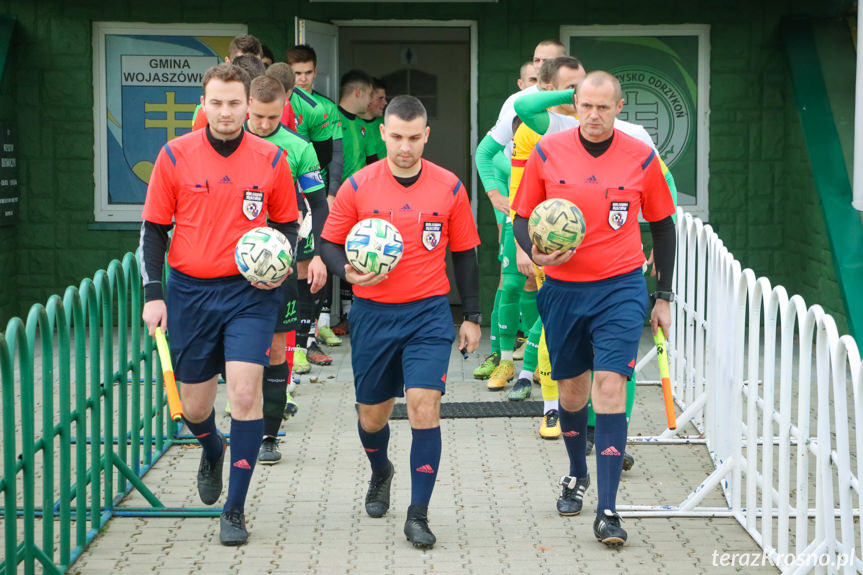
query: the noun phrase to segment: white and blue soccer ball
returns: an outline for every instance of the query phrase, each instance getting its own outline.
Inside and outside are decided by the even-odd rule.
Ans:
[[[245,233],[238,242],[235,249],[235,260],[240,273],[251,282],[271,282],[278,281],[287,275],[293,259],[292,249],[286,237],[280,231],[267,227],[257,227]]]
[[[401,259],[403,252],[403,242],[401,234],[391,222],[378,218],[369,218],[360,221],[352,227],[347,236],[345,246],[346,255],[349,262],[359,273],[386,273],[392,271]]]

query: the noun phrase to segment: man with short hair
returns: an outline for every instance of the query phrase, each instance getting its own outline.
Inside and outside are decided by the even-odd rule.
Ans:
[[[246,71],[249,77],[253,79],[265,73],[265,67],[259,56],[253,53],[243,53],[239,51],[239,48],[235,47],[230,59],[226,58],[226,63],[231,63]],[[193,114],[193,124],[192,131],[202,129],[208,125],[208,121],[205,108],[200,104],[198,104]],[[244,39],[238,43],[241,46],[249,46],[253,40],[260,46],[260,44],[255,37],[246,35],[238,38]]]
[[[216,427],[213,407],[220,373],[224,375],[232,408],[229,492],[220,519],[220,542],[225,545],[241,545],[248,540],[243,508],[263,435],[262,400],[262,377],[274,332],[274,319],[282,302],[281,281],[251,284],[238,273],[233,251],[238,240],[251,229],[269,224],[283,232],[293,246],[296,236],[298,211],[290,168],[278,146],[244,134],[243,127],[248,105],[250,79],[245,71],[228,63],[210,68],[204,75],[202,103],[209,117],[208,127],[176,138],[161,148],[153,169],[142,214],[141,246],[142,272],[146,302],[141,315],[151,336],[157,328],[168,328],[175,375],[180,387],[184,421],[203,448],[197,478],[199,496],[206,505],[214,504],[222,493],[222,470],[227,443]],[[168,254],[169,273],[166,296],[162,294],[161,277],[170,228],[175,227]]]
[[[371,77],[359,70],[351,70],[342,76],[340,84],[339,119],[342,131],[343,167],[341,178],[342,182],[365,166],[377,160],[375,152],[367,133],[366,124],[360,115],[368,113],[372,97],[373,82]],[[334,199],[335,192],[330,197]]]
[[[653,148],[615,128],[614,121],[623,106],[621,87],[614,75],[594,70],[581,81],[575,91],[579,128],[546,135],[529,157],[515,201],[515,238],[536,264],[542,266],[547,278],[537,301],[545,329],[552,370],[551,376],[559,383],[561,419],[566,415],[577,423],[570,430],[573,440],[566,445],[572,471],[566,488],[582,494],[590,483],[586,460],[587,401],[590,396],[597,415],[595,439],[598,483],[597,514],[593,525],[595,538],[609,546],[620,546],[628,539],[615,508],[627,436],[626,405],[626,381],[633,371],[648,304],[646,285],[641,269],[645,259],[641,244],[639,213],[651,224],[658,284],[650,323],[655,334],[659,325],[668,334],[671,323],[669,301],[673,300],[672,286],[675,252],[674,203]],[[531,242],[527,222],[534,207],[548,198],[565,198],[576,204],[584,215],[588,232],[578,249],[541,254]],[[574,497],[568,515],[580,513],[581,498]]]
[[[531,60],[523,64],[520,69],[519,79],[518,79],[517,84],[520,90],[524,90],[538,83],[538,67],[535,66]]]
[[[294,83],[294,77],[293,72],[287,64],[283,62],[275,62],[268,67],[265,74],[278,80],[283,86],[286,96],[281,123],[291,130],[296,132],[296,117],[290,102],[293,93]]]
[[[236,57],[246,54],[262,59],[263,55],[263,49],[262,44],[258,38],[249,34],[244,34],[238,36],[233,39],[229,46],[229,55],[225,60],[226,63],[232,63]]]
[[[342,139],[343,163],[340,183],[367,165],[377,161],[377,155],[366,123],[360,115],[368,113],[373,87],[372,78],[360,70],[351,70],[343,75],[340,82],[339,123]],[[318,337],[328,345],[341,345],[341,340],[330,327],[330,313],[321,313],[318,319]],[[350,312],[353,293],[349,282],[340,282],[339,292],[342,317],[347,318]],[[328,200],[332,205],[337,189],[331,185],[329,189],[330,194]]]
[[[270,365],[265,368],[263,394],[264,435],[259,457],[260,463],[268,465],[277,463],[281,458],[277,439],[281,420],[296,413],[296,405],[287,390],[292,368],[285,353],[288,348],[293,353],[299,320],[297,312],[298,279],[305,284],[312,293],[319,291],[326,282],[327,274],[325,266],[313,247],[310,252],[304,248],[306,242],[304,236],[294,251],[298,276],[291,275],[283,285],[285,294],[283,312],[279,314],[270,354]],[[310,218],[311,226],[302,225],[320,234],[328,213],[323,181],[315,152],[309,141],[280,123],[285,102],[285,92],[281,83],[271,76],[260,76],[251,81],[248,119],[245,124],[246,130],[280,147],[284,152],[292,173],[296,176],[297,203],[307,200],[310,210],[304,217]]]
[[[342,132],[338,121],[339,115],[337,106],[332,100],[314,90],[314,82],[317,75],[317,59],[315,51],[311,46],[304,44],[292,47],[286,53],[286,61],[293,71],[295,85],[291,101],[297,116],[297,131],[311,140],[315,148],[328,191],[336,189],[340,183],[343,163]],[[316,335],[329,345],[337,345],[342,342],[330,329],[329,320],[332,280],[328,282],[320,297],[313,297],[300,286],[300,301],[309,301],[309,305],[304,304],[301,308],[314,310],[310,318],[301,314],[297,350],[295,354],[295,365],[307,365],[310,372],[310,363],[323,366],[332,364],[332,357],[324,353],[319,346]]]
[[[416,97],[397,96],[388,105],[381,133],[387,147],[387,159],[367,166],[346,180],[340,189],[324,229],[322,255],[330,270],[355,286],[355,299],[351,314],[352,340],[352,361],[359,418],[358,427],[360,439],[373,471],[365,501],[366,512],[373,517],[382,517],[388,510],[394,468],[388,457],[389,421],[395,397],[406,396],[408,416],[412,430],[411,464],[411,500],[403,532],[416,548],[431,548],[436,540],[428,525],[428,506],[438,471],[441,451],[440,404],[445,385],[454,332],[448,297],[449,288],[445,259],[448,246],[451,250],[454,272],[466,317],[459,330],[459,348],[470,352],[477,348],[480,336],[478,276],[475,248],[479,243],[467,192],[457,176],[421,157],[429,135],[426,110]],[[362,274],[349,265],[343,248],[348,232],[357,222],[372,215],[389,220],[399,229],[404,243],[403,258],[393,270],[383,274]]]
[[[502,341],[509,341],[514,338],[515,326],[509,327],[510,333],[505,333],[502,326],[515,323],[520,301],[529,298],[536,309],[537,281],[531,262],[516,244],[510,223],[501,241],[503,250],[510,264],[502,283],[500,332]],[[574,88],[586,73],[580,61],[570,56],[562,56],[545,61],[540,67],[538,88],[543,90]],[[534,314],[526,329],[529,343],[527,347],[522,368],[508,397],[511,401],[530,398],[534,373],[537,367],[542,335],[542,324]],[[524,165],[540,136],[523,123],[516,130],[513,142],[509,199],[511,205],[520,182]],[[560,433],[557,405],[557,388],[549,386],[547,370],[540,369],[544,403],[544,414],[540,429],[540,436],[549,439],[558,437]],[[502,389],[507,381],[497,374],[508,366],[502,361],[489,380],[489,388],[494,382]],[[573,105],[561,105],[548,112],[561,115],[574,116]],[[532,290],[525,289],[525,275],[531,283]],[[554,392],[551,398],[547,392],[550,387]],[[519,265],[522,259],[527,259],[526,264]],[[512,312],[507,308],[515,308]]]
[[[507,179],[500,171],[495,169],[495,157],[504,150],[507,156],[504,165],[508,165],[511,154],[511,146],[517,120],[514,108],[514,101],[518,96],[538,91],[535,84],[509,96],[502,106],[496,123],[477,146],[475,160],[477,170],[488,197],[500,220],[501,225],[509,213],[508,191],[509,187]],[[514,342],[504,345],[497,336],[497,328],[500,300],[500,289],[496,294],[492,321],[492,351],[473,372],[475,379],[489,379],[503,357],[508,361],[512,360]],[[565,55],[565,48],[558,40],[543,40],[535,47],[533,59],[534,67],[539,66],[547,59]]]
[[[366,113],[360,115],[366,122],[366,137],[372,139],[374,149],[378,159],[382,159],[386,158],[386,147],[380,135],[380,130],[379,126],[383,124],[384,109],[387,103],[386,85],[378,78],[372,78],[373,83],[372,98]]]
[[[320,166],[325,172],[325,182],[327,182],[331,164],[336,158],[335,152],[336,124],[338,115],[336,103],[314,89],[314,81],[317,75],[317,60],[315,51],[311,46],[303,44],[292,47],[286,53],[286,61],[294,73],[294,90],[291,99],[297,118],[297,131],[309,139],[315,147]]]
[[[563,106],[568,109],[572,107],[575,99],[574,88],[565,88],[545,90],[518,98],[513,106],[525,124],[516,132],[515,147],[513,154],[514,175],[520,180],[520,172],[535,144],[543,135],[578,127],[579,121],[575,114],[559,113]],[[546,438],[550,428],[547,421],[550,417],[558,422],[558,427],[568,427],[569,422],[557,420],[559,413],[551,410],[549,403],[558,401],[557,383],[550,379],[549,370],[542,368],[547,352],[541,343],[539,348],[541,381],[543,397],[546,402],[545,416],[540,427],[540,435]],[[656,151],[656,145],[646,130],[641,125],[614,118],[614,128],[643,142]],[[673,175],[657,151],[657,158],[676,207],[677,203],[677,191]],[[626,405],[627,421],[631,417],[637,386],[634,373],[627,383],[627,398]],[[595,414],[589,401],[588,406],[588,424],[586,437],[588,454],[592,451],[595,429]],[[519,268],[527,274],[532,267],[529,257],[523,251],[518,250]],[[635,462],[634,457],[628,452],[624,452],[623,461],[623,471],[631,469]],[[566,499],[570,494],[564,486],[562,498]],[[522,167],[516,169],[515,164],[517,155]],[[653,262],[652,253],[647,262]],[[564,442],[571,436],[564,435]]]

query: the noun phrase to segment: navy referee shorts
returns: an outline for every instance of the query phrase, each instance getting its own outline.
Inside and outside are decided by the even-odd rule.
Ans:
[[[546,341],[552,367],[551,376],[554,380],[573,378],[588,370],[617,372],[629,378],[635,366],[639,343],[648,309],[648,294],[641,267],[631,272],[592,282],[567,282],[548,277],[537,295],[537,306],[545,329]]]
[[[406,303],[381,303],[355,296],[349,314],[352,351],[352,362],[357,403],[371,405],[381,403],[395,397],[404,397],[404,389],[413,388],[437,389],[444,393],[448,366],[455,332],[447,296],[436,296]]]
[[[259,364],[265,366],[269,365],[269,352],[274,332],[274,320],[283,304],[283,293],[282,289],[262,290],[254,287],[241,275],[218,278],[196,278],[171,269],[168,280],[166,298],[168,330],[176,380],[185,383],[202,383],[223,372],[226,361],[240,361]]]

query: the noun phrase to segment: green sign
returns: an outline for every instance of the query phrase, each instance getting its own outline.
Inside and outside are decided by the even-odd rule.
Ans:
[[[636,28],[622,30],[612,27],[602,30],[584,27],[575,29],[570,37],[570,54],[581,60],[587,70],[605,70],[615,75],[620,81],[625,103],[619,119],[642,125],[653,139],[661,156],[672,172],[679,193],[678,204],[693,207],[698,203],[701,186],[698,166],[706,164],[706,156],[701,165],[699,159],[699,119],[706,110],[699,110],[699,67],[702,61],[701,45],[707,40],[697,33],[685,34],[673,31],[665,35],[653,28],[647,33]]]
[[[14,131],[7,123],[0,123],[0,226],[16,224],[19,204],[19,194],[17,160],[17,145]]]

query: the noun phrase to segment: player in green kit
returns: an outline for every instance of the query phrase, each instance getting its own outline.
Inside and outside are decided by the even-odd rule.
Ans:
[[[249,116],[244,126],[246,130],[278,146],[284,151],[296,184],[299,206],[303,196],[309,204],[311,229],[318,233],[322,231],[328,212],[323,183],[317,158],[310,141],[280,123],[285,102],[286,93],[281,82],[270,76],[259,76],[252,81],[250,89]],[[289,395],[287,389],[290,368],[286,360],[286,346],[292,344],[291,332],[295,332],[299,323],[296,309],[298,285],[296,276],[292,276],[285,283],[285,306],[277,324],[270,356],[270,366],[265,367],[263,393],[264,437],[258,460],[263,464],[275,464],[282,458],[277,443],[277,435]],[[327,273],[326,268],[319,256],[312,254],[311,261],[304,262],[307,269],[303,283],[307,284],[312,293],[319,291],[326,283]],[[300,248],[295,251],[298,260],[304,256]]]
[[[366,113],[360,115],[366,123],[366,137],[370,138],[374,141],[374,146],[378,159],[384,159],[386,156],[386,147],[380,135],[380,127],[383,123],[384,110],[387,104],[387,100],[386,87],[379,78],[372,78],[372,97]]]
[[[338,186],[365,166],[378,160],[376,148],[367,123],[360,115],[368,113],[368,109],[371,102],[373,87],[373,80],[367,73],[357,70],[351,70],[343,75],[340,82],[339,117],[339,124],[342,135],[343,166],[340,183],[335,180],[335,173],[331,181],[328,192],[331,202],[338,190]],[[352,286],[347,282],[340,282],[339,292],[342,317],[348,317],[353,299]],[[330,315],[322,312],[318,321],[319,331],[324,324],[329,328]]]
[[[342,131],[343,169],[340,184],[349,177],[367,165],[377,160],[377,153],[366,122],[361,116],[368,113],[369,106],[371,102],[373,85],[372,78],[362,71],[352,70],[342,76],[340,84],[339,119]]]
[[[338,109],[334,102],[314,89],[314,82],[317,75],[317,58],[314,49],[307,45],[297,45],[286,51],[286,61],[294,73],[295,86],[291,101],[297,120],[297,131],[311,140],[317,154],[326,186],[339,188],[343,163],[341,131],[338,121]],[[327,345],[340,345],[341,341],[331,330],[329,324],[329,300],[332,289],[329,283],[320,298],[314,298],[300,286],[301,318],[301,329],[298,333],[298,355],[302,354],[301,359],[317,365],[330,365],[333,360],[318,347],[316,336]],[[317,335],[312,329],[318,315]],[[307,309],[313,310],[309,317],[302,312]]]

